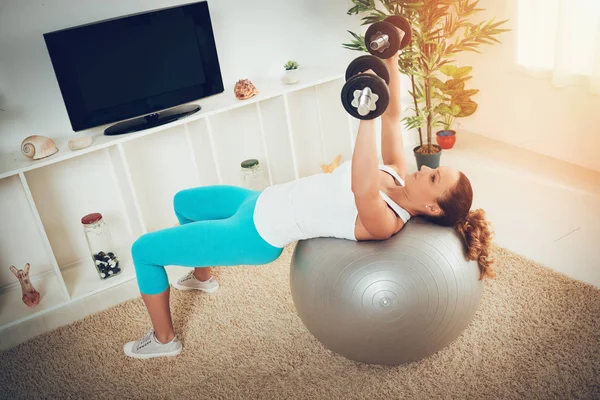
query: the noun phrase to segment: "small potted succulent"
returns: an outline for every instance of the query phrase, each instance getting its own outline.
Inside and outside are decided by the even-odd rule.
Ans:
[[[284,65],[285,71],[285,73],[282,79],[284,83],[289,84],[293,84],[297,82],[298,82],[299,78],[298,77],[298,69],[299,65],[296,61],[290,60]]]

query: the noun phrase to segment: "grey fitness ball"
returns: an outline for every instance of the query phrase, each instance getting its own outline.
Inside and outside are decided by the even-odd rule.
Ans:
[[[420,360],[437,352],[459,337],[473,318],[480,303],[483,287],[477,262],[467,260],[462,240],[453,229],[432,224],[420,218],[412,218],[401,231],[388,240],[358,242],[332,238],[318,238],[298,242],[292,258],[290,279],[292,296],[299,316],[309,331],[327,348],[347,358],[365,363],[395,365]]]

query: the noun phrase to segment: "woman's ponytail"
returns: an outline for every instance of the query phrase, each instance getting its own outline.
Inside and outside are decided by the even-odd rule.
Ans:
[[[469,179],[460,171],[457,184],[443,197],[437,200],[438,203],[443,212],[440,216],[426,216],[427,219],[438,224],[449,227],[453,227],[457,230],[466,246],[468,259],[478,261],[480,272],[480,279],[487,277],[493,279],[496,275],[492,267],[494,260],[490,258],[491,246],[493,235],[490,223],[485,218],[485,213],[482,209],[470,210],[473,198],[473,191]]]
[[[495,260],[490,258],[491,246],[493,235],[494,235],[489,222],[485,218],[485,211],[480,209],[469,212],[466,218],[458,223],[455,227],[463,239],[467,249],[467,258],[470,260],[475,260],[479,262],[480,276],[480,280],[486,277],[491,278],[495,278],[496,274],[492,266]]]

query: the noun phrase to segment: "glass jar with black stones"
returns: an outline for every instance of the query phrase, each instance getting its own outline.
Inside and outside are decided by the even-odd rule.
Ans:
[[[116,254],[115,249],[110,230],[101,213],[92,213],[83,217],[81,221],[90,253],[92,257],[97,273],[101,279],[108,279],[121,273],[121,268],[119,264],[119,260]]]

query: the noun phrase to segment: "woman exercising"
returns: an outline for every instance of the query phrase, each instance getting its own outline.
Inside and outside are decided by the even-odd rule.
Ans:
[[[470,211],[473,195],[470,182],[463,173],[446,166],[433,169],[424,166],[417,172],[409,175],[401,131],[400,78],[397,54],[385,60],[390,72],[390,103],[382,117],[382,157],[385,165],[379,165],[376,147],[376,120],[361,120],[351,161],[345,162],[331,173],[320,173],[282,184],[272,186],[261,192],[225,185],[201,187],[179,191],[174,198],[174,211],[181,225],[142,235],[131,247],[139,288],[154,327],[139,340],[124,345],[125,355],[138,358],[174,356],[181,352],[182,346],[173,329],[169,305],[169,284],[164,265],[196,267],[174,285],[177,289],[215,291],[219,285],[210,274],[210,266],[254,265],[267,264],[277,259],[285,246],[295,241],[318,237],[333,237],[351,240],[384,240],[397,233],[411,217],[419,215],[441,225],[454,227],[464,239],[469,259],[479,261],[480,278],[495,276],[488,258],[492,232],[482,210]]]

